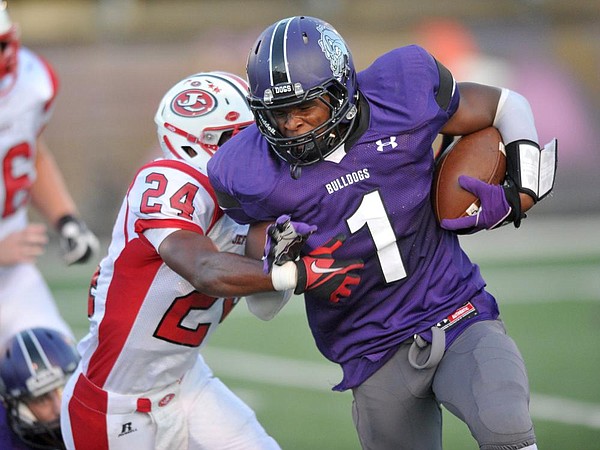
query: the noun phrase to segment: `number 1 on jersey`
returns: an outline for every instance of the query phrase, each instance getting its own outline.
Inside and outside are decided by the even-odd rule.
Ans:
[[[407,274],[404,267],[394,232],[386,212],[380,195],[378,191],[373,191],[364,196],[360,205],[353,215],[347,219],[347,223],[351,232],[354,233],[358,231],[366,224],[376,247],[378,259],[386,282],[390,283],[405,278]]]

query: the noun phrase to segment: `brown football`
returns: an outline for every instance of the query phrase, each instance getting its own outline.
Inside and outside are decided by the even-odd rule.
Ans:
[[[489,184],[500,184],[504,181],[506,170],[506,157],[501,135],[495,127],[489,127],[477,132],[458,138],[441,154],[436,163],[432,194],[432,199],[435,215],[438,220],[458,218],[477,213],[479,206],[479,199],[469,192],[461,188],[458,182],[459,175],[467,175],[481,180]]]

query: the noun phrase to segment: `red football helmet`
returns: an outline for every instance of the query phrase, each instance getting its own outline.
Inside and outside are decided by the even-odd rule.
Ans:
[[[6,9],[6,2],[0,2],[0,79],[4,78],[7,75],[11,75],[16,72],[18,51],[20,43],[18,26],[12,22]]]

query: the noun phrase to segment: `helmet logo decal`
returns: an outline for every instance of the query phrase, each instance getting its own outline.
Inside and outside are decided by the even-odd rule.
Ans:
[[[347,73],[348,50],[345,43],[335,31],[322,25],[318,25],[317,30],[321,33],[321,37],[318,42],[325,56],[329,60],[331,69],[333,76],[340,81]]]
[[[187,117],[196,117],[206,115],[215,109],[217,105],[217,101],[215,97],[207,91],[199,89],[189,89],[178,94],[171,103],[171,108],[174,113],[180,116]]]

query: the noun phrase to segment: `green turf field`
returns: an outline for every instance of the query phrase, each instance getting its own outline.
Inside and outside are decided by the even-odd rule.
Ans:
[[[519,346],[527,362],[532,392],[531,408],[541,450],[600,450],[600,330],[600,246],[598,222],[594,223],[575,233],[572,226],[557,225],[544,228],[544,236],[531,227],[528,231],[500,230],[481,236],[472,236],[463,241],[475,261],[479,263],[491,291],[497,296],[506,326]],[[300,298],[294,298],[276,318],[269,322],[260,321],[249,314],[243,302],[236,308],[213,337],[204,355],[216,374],[253,407],[265,427],[279,442],[283,449],[299,449],[348,450],[359,449],[350,414],[351,394],[329,391],[339,379],[340,371],[317,352],[308,329]],[[41,264],[63,313],[79,338],[85,333],[87,286],[93,265],[66,271],[48,257]],[[448,450],[478,449],[466,426],[446,412],[444,418],[444,448]],[[570,239],[562,239],[561,230],[569,230]]]

